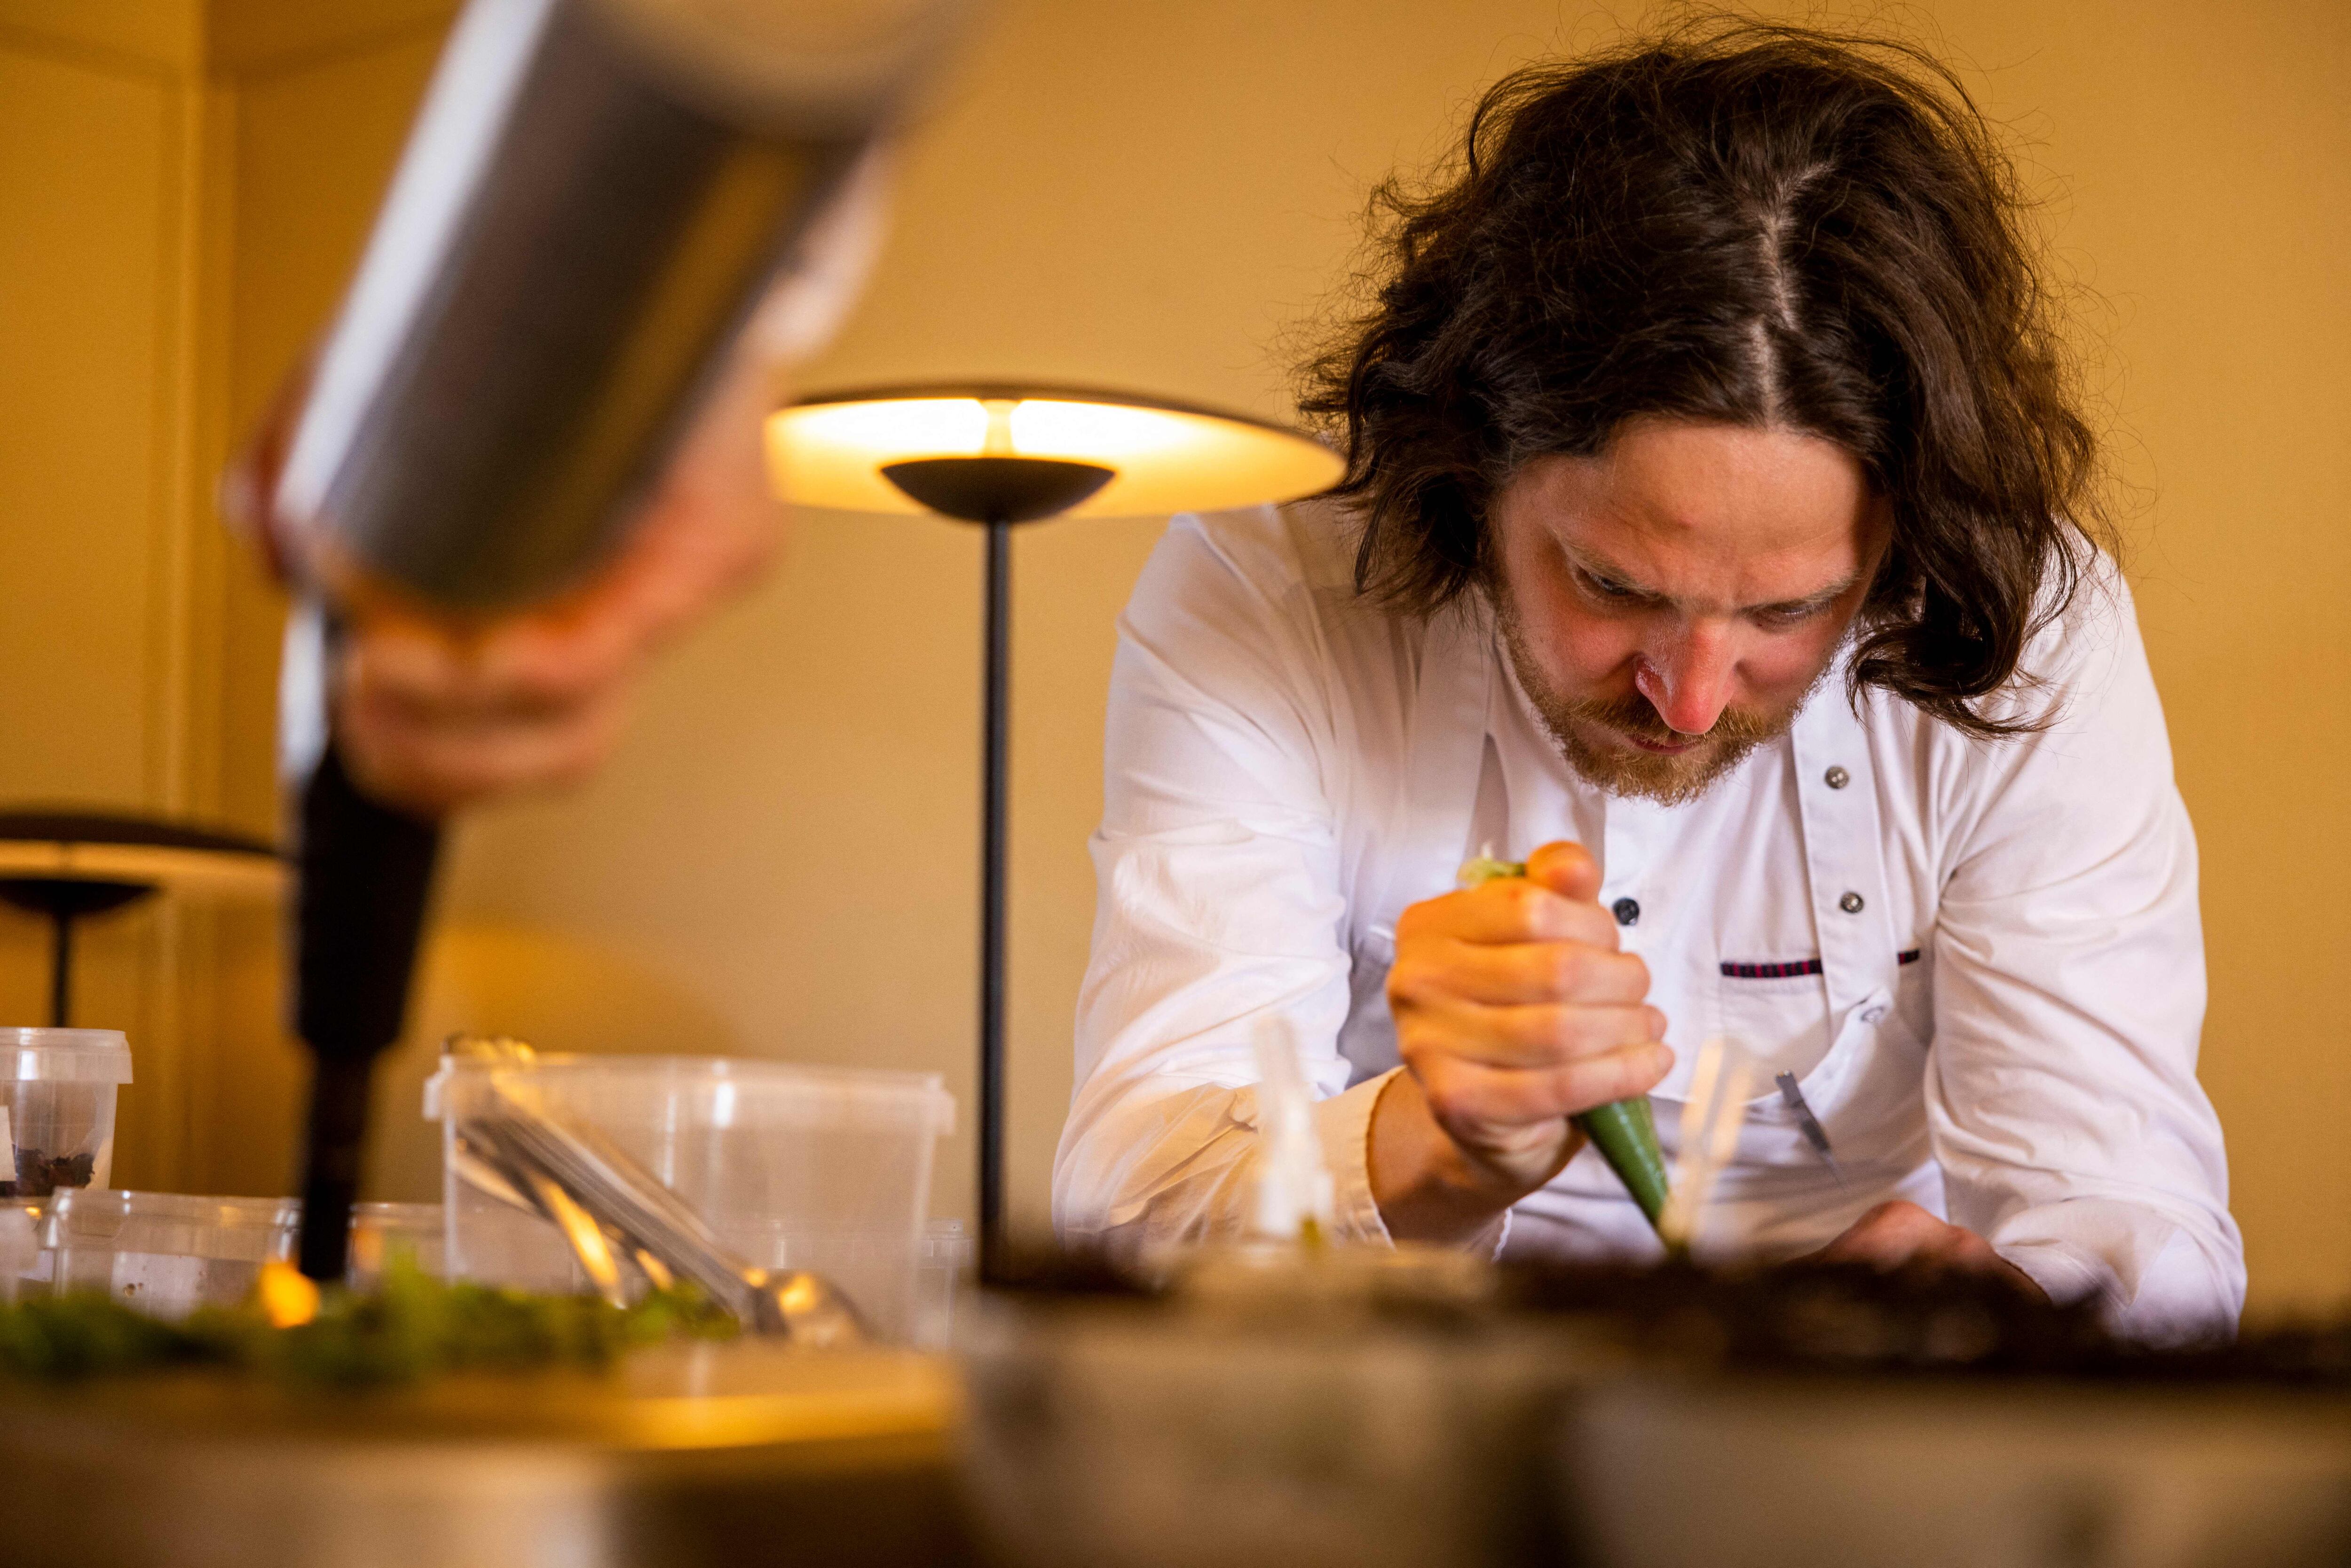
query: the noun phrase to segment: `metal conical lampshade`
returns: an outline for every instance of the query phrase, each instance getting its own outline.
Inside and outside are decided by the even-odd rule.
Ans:
[[[997,455],[1063,460],[1108,468],[1113,476],[1099,490],[1071,504],[1062,515],[1096,517],[1163,516],[1285,500],[1325,488],[1339,477],[1342,461],[1327,446],[1296,431],[1252,417],[1119,393],[1076,389],[977,383],[958,386],[893,388],[820,396],[782,410],[768,421],[768,453],[778,489],[801,505],[840,509],[904,514],[932,509],[891,483],[883,468],[910,459]]]

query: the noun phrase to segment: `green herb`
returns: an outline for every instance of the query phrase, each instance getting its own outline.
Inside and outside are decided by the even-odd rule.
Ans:
[[[1491,881],[1508,878],[1523,878],[1528,872],[1524,862],[1508,862],[1483,854],[1464,863],[1458,873],[1458,881],[1463,888],[1474,888]]]
[[[1661,1217],[1670,1187],[1669,1176],[1655,1130],[1652,1108],[1647,1096],[1638,1096],[1600,1106],[1572,1118],[1616,1173],[1654,1228]],[[1527,869],[1523,862],[1508,862],[1482,855],[1464,863],[1458,875],[1461,887],[1473,888],[1499,879],[1525,877]]]
[[[734,1320],[689,1289],[655,1292],[640,1303],[619,1310],[592,1296],[545,1295],[434,1280],[406,1259],[394,1258],[373,1291],[327,1291],[314,1320],[292,1328],[275,1329],[255,1301],[232,1309],[202,1309],[177,1323],[152,1319],[99,1292],[35,1298],[0,1308],[0,1374],[52,1382],[191,1365],[231,1369],[303,1386],[358,1387],[402,1385],[445,1371],[605,1367],[628,1349],[676,1337],[725,1338],[737,1332]]]

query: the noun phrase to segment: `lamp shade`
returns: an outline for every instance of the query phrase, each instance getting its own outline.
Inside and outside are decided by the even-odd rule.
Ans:
[[[243,835],[177,822],[68,808],[34,808],[0,811],[0,882],[28,881],[133,884],[215,902],[268,901],[280,895],[287,883],[284,862],[273,845]]]
[[[220,904],[275,897],[286,883],[284,862],[273,846],[244,835],[171,821],[104,812],[37,808],[0,812],[0,902],[49,918],[53,932],[50,1024],[60,1029],[70,1023],[75,922],[135,904],[166,889]]]
[[[1112,476],[1082,499],[1052,514],[1078,517],[1134,517],[1234,507],[1290,499],[1328,487],[1343,472],[1338,455],[1301,432],[1248,416],[1092,389],[1007,384],[962,384],[848,392],[816,396],[774,413],[766,427],[770,473],[778,493],[802,505],[853,511],[911,514],[929,509],[883,473],[884,467],[914,460],[988,457],[1042,459],[1109,470]]]

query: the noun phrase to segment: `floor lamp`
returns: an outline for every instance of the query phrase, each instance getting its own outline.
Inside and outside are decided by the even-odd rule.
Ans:
[[[78,810],[37,808],[0,811],[0,903],[47,918],[52,927],[49,1025],[62,1029],[71,1023],[75,936],[78,920],[130,906],[165,890],[217,902],[275,899],[286,884],[284,863],[273,845],[244,835],[156,819]]]
[[[967,383],[867,390],[812,397],[770,416],[768,446],[779,487],[799,506],[867,512],[935,514],[987,528],[978,1051],[980,1266],[985,1279],[1000,1266],[1003,1238],[1005,923],[1009,711],[1009,536],[1014,526],[1055,517],[1146,517],[1282,501],[1325,488],[1340,476],[1340,458],[1300,432],[1247,416],[1115,392],[1040,385]]]

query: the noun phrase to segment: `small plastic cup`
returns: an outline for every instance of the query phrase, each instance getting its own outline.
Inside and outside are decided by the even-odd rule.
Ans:
[[[349,1283],[361,1291],[377,1287],[387,1266],[402,1257],[429,1277],[444,1277],[446,1225],[443,1205],[364,1201],[354,1206],[350,1234]],[[292,1257],[293,1242],[288,1240],[287,1257]]]
[[[967,1286],[976,1256],[976,1246],[962,1219],[933,1218],[927,1223],[919,1246],[914,1284],[912,1343],[922,1349],[946,1349],[953,1343],[955,1313],[958,1295]]]
[[[83,1029],[0,1028],[0,1198],[41,1199],[61,1190],[106,1186],[110,1181],[119,1088],[132,1080],[131,1051],[122,1031]]]
[[[101,1291],[155,1317],[176,1320],[201,1307],[233,1307],[251,1294],[265,1261],[287,1257],[300,1205],[291,1198],[212,1197],[107,1190],[71,1190],[58,1194],[51,1204],[42,1240],[52,1260],[51,1285],[53,1291]]]
[[[14,1303],[25,1283],[34,1277],[41,1260],[37,1221],[38,1212],[36,1206],[0,1203],[0,1303]]]
[[[0,1269],[9,1259],[8,1222],[16,1216],[36,1216],[40,1253],[16,1270],[26,1282],[44,1281],[53,1292],[99,1291],[154,1316],[176,1320],[201,1307],[235,1307],[250,1297],[266,1261],[293,1260],[302,1204],[287,1197],[210,1197],[85,1188],[59,1193],[45,1209],[0,1205]],[[442,1275],[445,1226],[440,1205],[369,1202],[354,1206],[350,1283],[358,1290],[372,1289],[391,1259],[405,1254],[428,1275]]]

